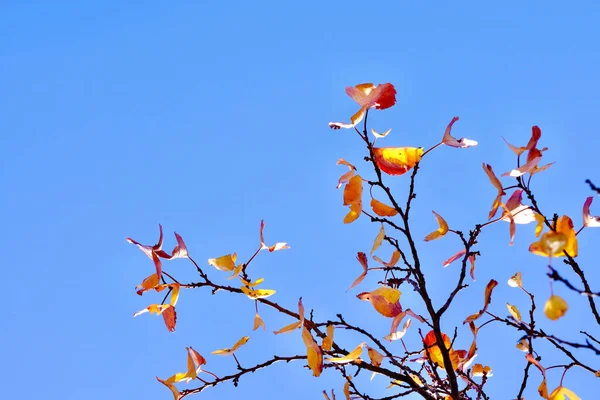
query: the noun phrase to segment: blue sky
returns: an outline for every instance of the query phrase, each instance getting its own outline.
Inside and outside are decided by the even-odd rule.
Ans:
[[[579,226],[581,207],[588,193],[584,179],[600,180],[597,164],[597,123],[600,53],[598,21],[600,6],[594,2],[440,2],[430,6],[414,2],[166,2],[11,2],[0,3],[0,128],[3,134],[0,167],[5,311],[0,323],[0,374],[9,380],[0,389],[1,398],[94,399],[119,398],[169,399],[171,394],[154,379],[185,369],[185,346],[192,346],[208,358],[207,368],[220,375],[235,368],[231,358],[207,357],[211,350],[227,347],[247,333],[252,339],[239,353],[241,363],[250,364],[277,353],[294,354],[305,351],[298,333],[278,337],[259,331],[252,333],[253,302],[197,291],[184,291],[179,299],[177,332],[168,334],[159,317],[147,315],[132,319],[132,313],[162,298],[154,293],[138,297],[133,287],[153,271],[151,262],[124,238],[130,236],[149,245],[157,240],[159,222],[164,225],[168,250],[174,243],[172,231],[182,234],[194,258],[201,261],[235,251],[244,260],[256,249],[260,219],[267,220],[266,241],[288,241],[293,249],[260,256],[253,267],[277,293],[274,299],[292,308],[300,295],[319,319],[332,318],[338,311],[384,335],[390,324],[346,290],[360,271],[355,252],[369,250],[378,228],[363,218],[348,227],[341,223],[346,211],[335,185],[343,169],[334,164],[342,156],[368,175],[360,140],[350,131],[329,131],[327,121],[347,120],[357,107],[344,93],[344,86],[367,82],[392,82],[398,90],[397,105],[369,118],[377,130],[393,129],[386,146],[431,146],[439,141],[450,118],[460,116],[453,133],[480,141],[474,149],[439,148],[423,163],[417,185],[415,233],[419,238],[435,228],[432,208],[444,216],[452,228],[466,230],[485,219],[495,193],[480,167],[486,161],[500,173],[513,167],[514,158],[500,137],[525,145],[533,125],[541,126],[546,159],[557,164],[534,179],[533,188],[546,211],[570,214]],[[508,247],[507,224],[493,226],[479,238],[482,254],[471,293],[459,296],[449,320],[458,322],[479,309],[485,284],[493,277],[500,282],[491,308],[504,316],[506,300],[526,308],[528,299],[504,284],[515,271],[523,271],[526,286],[543,300],[549,293],[543,259],[526,252],[533,238],[533,226],[519,227],[515,246]],[[331,372],[316,380],[297,365],[282,365],[243,380],[238,390],[229,385],[206,391],[198,398],[217,399],[251,393],[266,398],[320,398],[320,390],[334,388],[341,393],[343,382]],[[514,398],[525,359],[513,346],[519,335],[499,326],[481,332],[478,361],[495,367],[489,385],[493,398]],[[441,269],[441,262],[460,247],[455,238],[420,245],[430,286],[442,298],[458,268]],[[587,323],[586,301],[557,285],[556,291],[568,300],[572,309],[558,323],[539,318],[541,328],[576,340],[578,329],[599,330]],[[600,232],[589,229],[580,234],[580,261],[598,291],[600,284],[593,251]],[[592,398],[594,382],[575,369],[568,372],[564,382],[584,398]],[[181,259],[166,263],[165,269],[183,280],[195,280],[194,269]],[[292,321],[264,310],[268,333]],[[390,395],[382,378],[369,384],[375,396]],[[389,178],[392,188],[404,194],[407,177]],[[341,332],[338,336],[346,348],[353,348],[359,339]],[[535,370],[526,397],[533,398],[541,376]],[[405,290],[403,305],[419,309],[414,295]],[[369,276],[358,290],[373,290],[376,279]],[[470,337],[465,331],[458,346],[468,348]],[[557,386],[560,374],[552,372],[548,386]],[[542,363],[549,366],[557,360],[548,356]],[[216,280],[225,280],[222,273],[211,271]],[[600,202],[591,208],[600,214]]]

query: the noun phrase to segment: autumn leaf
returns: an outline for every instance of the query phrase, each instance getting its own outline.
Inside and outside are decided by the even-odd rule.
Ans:
[[[519,177],[524,175],[529,172],[532,172],[537,165],[541,159],[541,157],[536,157],[531,160],[522,166],[511,170],[501,175],[503,177],[508,176],[515,177]]]
[[[366,83],[353,86],[346,87],[346,93],[361,106],[358,112],[353,115],[350,123],[334,122],[329,123],[330,128],[334,129],[347,128],[352,128],[362,120],[367,110],[372,108],[381,109],[385,109],[393,106],[396,101],[395,97],[396,93],[394,86],[390,83],[381,84],[376,86],[371,83]]]
[[[472,369],[472,376],[477,377],[485,376],[489,377],[493,376],[491,367],[487,366],[484,367],[482,364],[475,364]]]
[[[162,264],[157,254],[156,253],[162,250],[163,240],[163,231],[162,226],[163,225],[159,224],[159,238],[158,243],[152,246],[142,244],[128,237],[126,240],[130,243],[134,244],[148,256],[154,263],[157,275],[159,279],[162,277]]]
[[[337,161],[336,165],[344,165],[348,167],[350,171],[348,171],[341,176],[338,181],[338,185],[335,187],[339,189],[343,184],[348,183],[350,179],[354,176],[355,176],[356,167],[348,162],[342,158],[341,158]]]
[[[401,331],[395,331],[395,327],[392,333],[391,334],[384,337],[384,339],[391,341],[399,340],[403,338],[411,324],[412,319],[407,319],[407,321],[405,322]]]
[[[517,307],[508,303],[506,303],[507,308],[512,317],[519,322],[521,321],[521,315]]]
[[[464,249],[463,249],[458,252],[443,262],[443,267],[446,267],[452,263],[466,254],[466,250]]]
[[[361,363],[360,357],[362,353],[363,348],[366,344],[366,342],[362,342],[353,350],[346,355],[342,357],[334,357],[325,359],[325,361],[338,364],[344,364],[353,362],[357,363]]]
[[[398,213],[396,209],[385,204],[373,198],[372,199],[370,204],[375,214],[379,216],[388,217],[392,217],[396,215]]]
[[[175,306],[178,300],[180,289],[180,283],[173,283],[171,284],[160,285],[156,287],[161,290],[162,290],[168,287],[171,289],[171,298],[169,304],[153,304],[137,312],[132,316],[136,317],[147,312],[158,315],[162,315],[169,332],[173,332],[175,329],[177,315],[176,317]]]
[[[366,276],[368,271],[368,263],[367,259],[366,254],[362,252],[358,252],[357,254],[357,258],[359,262],[363,268],[363,272],[355,280],[349,288],[348,290],[352,289],[353,288],[362,282]]]
[[[275,245],[269,246],[265,244],[263,235],[263,231],[266,224],[263,219],[262,221],[261,219],[260,232],[260,240],[261,250],[267,249],[270,252],[291,248],[286,244],[288,243],[282,242],[276,243]]]
[[[425,348],[424,352],[425,356],[429,355],[428,356],[431,361],[436,364],[442,368],[445,368],[442,353],[438,343],[436,339],[434,331],[432,329],[425,337],[423,341]],[[443,346],[449,351],[449,356],[454,370],[457,368],[460,361],[460,355],[452,349],[450,339],[445,333],[441,333],[442,338],[443,342]]]
[[[298,307],[299,321],[297,321],[288,325],[284,326],[284,327],[276,331],[274,331],[274,334],[278,334],[287,333],[291,332],[303,326],[304,322],[304,307],[302,302],[302,298],[300,298],[298,302]]]
[[[196,379],[198,374],[202,371],[202,366],[207,363],[204,358],[195,350],[191,347],[185,347],[188,353],[187,358],[187,372],[183,373],[177,373],[165,380],[158,377],[155,378],[161,383],[169,388],[173,394],[175,400],[179,399],[181,395],[177,388],[175,387],[174,383],[183,381],[187,383],[191,380]]]
[[[270,297],[272,295],[276,293],[276,291],[271,289],[257,289],[253,290],[248,288],[242,285],[241,290],[248,297],[253,300]]]
[[[221,271],[229,272],[235,269],[236,253],[229,254],[216,258],[212,258],[208,259],[208,264],[216,268]]]
[[[255,314],[253,326],[253,331],[257,330],[258,328],[262,326],[263,330],[267,330],[266,329],[264,322],[258,313],[258,312]]]
[[[590,207],[593,201],[593,197],[589,196],[586,200],[583,207],[583,225],[586,227],[600,227],[600,216],[591,216],[590,213]]]
[[[321,347],[323,351],[327,351],[331,350],[333,344],[334,330],[334,325],[330,324],[328,324],[326,330],[327,328],[327,334],[325,338],[323,338],[322,345]]]
[[[394,251],[389,262],[386,262],[377,256],[373,256],[373,259],[385,266],[389,268],[390,268],[396,265],[396,264],[399,260],[401,256],[400,252],[398,250],[394,250]]]
[[[380,247],[385,237],[385,231],[383,223],[382,223],[379,231],[374,241],[370,254],[371,255]]]
[[[357,219],[360,215],[362,210],[362,193],[363,189],[362,182],[362,178],[358,175],[354,175],[349,181],[346,185],[344,189],[344,205],[350,205],[350,210],[344,219],[344,224],[350,223]]]
[[[372,348],[367,345],[366,348],[367,346],[368,355],[372,365],[376,367],[380,366],[383,360],[384,356],[376,350]]]
[[[514,239],[516,232],[516,225],[513,217],[511,213],[503,203],[500,203],[500,205],[503,209],[503,217],[507,217],[509,222],[509,235],[510,239],[509,244],[511,247],[514,243]]]
[[[522,289],[522,276],[521,272],[518,272],[512,276],[508,281],[508,285],[512,287],[521,287]]]
[[[345,400],[351,400],[350,393],[350,382],[352,378],[351,374],[346,377],[346,381],[344,385],[343,391],[345,396]]]
[[[387,147],[383,148],[373,148],[374,160],[378,168],[387,174],[392,175],[402,175],[414,167],[420,160],[423,154],[423,148],[407,147]]]
[[[568,305],[566,301],[561,297],[556,295],[552,295],[545,304],[544,309],[544,315],[551,320],[557,320],[563,316],[568,309]]]
[[[382,286],[377,289],[370,292],[364,292],[357,295],[360,300],[370,301],[377,312],[386,317],[393,318],[403,311],[399,301],[400,299],[401,292],[397,289],[386,286]]]
[[[382,133],[378,133],[375,129],[371,128],[371,131],[372,133],[375,137],[377,139],[386,137],[391,131],[392,130],[391,128]]]
[[[467,317],[463,323],[467,323],[476,320],[484,314],[488,307],[491,302],[491,296],[494,288],[498,285],[497,281],[492,279],[486,286],[484,298],[484,305],[482,309],[478,312]]]
[[[518,156],[519,156],[526,151],[535,148],[537,145],[537,143],[541,137],[541,129],[537,126],[532,126],[532,135],[528,143],[525,147],[518,147],[511,145],[503,136],[503,139],[510,149]]]
[[[510,216],[512,216],[514,223],[519,224],[528,224],[536,221],[536,214],[531,207],[522,204],[522,190],[517,188],[513,193],[508,200],[505,205],[510,215],[503,215],[501,220],[505,221],[510,222]]]
[[[211,353],[212,354],[225,356],[233,354],[236,350],[247,343],[249,339],[249,336],[244,336],[235,343],[232,348],[216,350]]]
[[[156,378],[157,380],[171,390],[174,396],[174,400],[178,400],[181,398],[181,394],[179,391],[172,382],[168,382],[167,380],[162,380],[161,378],[157,377]]]
[[[561,385],[554,390],[552,392],[549,397],[549,400],[566,400],[564,399],[573,400],[581,400],[581,398],[575,394],[575,393]]]
[[[541,240],[530,245],[529,250],[534,254],[546,257],[564,257],[566,252],[572,257],[576,257],[578,254],[578,243],[572,220],[567,216],[565,215],[557,220],[556,231],[552,231],[544,233],[540,239]]]
[[[321,373],[323,369],[323,356],[321,348],[317,344],[314,340],[308,329],[304,326],[302,326],[302,338],[305,345],[307,349],[307,359],[309,368],[313,371],[313,376],[318,377]]]
[[[497,189],[497,195],[493,203],[492,208],[488,216],[488,220],[490,220],[494,217],[502,199],[502,196],[506,194],[503,189],[502,185],[497,177],[493,171],[492,167],[488,164],[483,163],[482,165],[484,170],[493,186]]]
[[[187,248],[183,239],[180,235],[175,232],[174,234],[177,242],[177,244],[174,248],[170,256],[164,258],[172,259],[181,258],[187,258],[188,256],[188,252]]]
[[[153,289],[154,289],[159,285],[160,281],[159,276],[155,273],[154,273],[143,280],[141,284],[136,286],[136,289],[140,289],[136,292],[139,295],[141,295],[146,291]]]
[[[427,235],[424,240],[429,241],[437,239],[443,237],[448,231],[448,225],[442,216],[441,216],[434,211],[431,212],[435,215],[435,217],[439,225],[439,228],[435,231]]]
[[[458,116],[452,118],[445,131],[443,136],[442,143],[449,146],[457,148],[466,148],[470,147],[477,146],[478,143],[476,141],[465,138],[462,138],[458,140],[451,135],[451,130],[454,123],[459,120]]]

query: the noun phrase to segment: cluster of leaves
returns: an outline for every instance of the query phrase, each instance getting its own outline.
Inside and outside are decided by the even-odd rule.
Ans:
[[[370,302],[376,312],[391,321],[389,334],[380,339],[360,325],[350,323],[339,313],[334,320],[318,321],[306,317],[301,297],[296,311],[269,300],[276,290],[258,288],[264,278],[250,279],[248,267],[263,249],[271,252],[289,248],[285,242],[267,246],[263,239],[264,221],[260,225],[258,250],[245,262],[238,263],[236,252],[207,260],[208,265],[220,271],[230,273],[226,280],[239,279],[240,287],[216,283],[190,256],[182,237],[175,232],[177,244],[170,254],[162,250],[163,234],[161,226],[158,244],[153,246],[143,245],[132,239],[126,239],[136,245],[154,262],[155,272],[136,287],[138,295],[151,291],[168,291],[160,304],[153,304],[133,315],[147,312],[162,315],[168,330],[174,332],[177,318],[175,307],[181,289],[209,288],[213,293],[221,291],[234,295],[243,295],[256,303],[253,330],[266,326],[259,313],[259,304],[293,318],[293,322],[274,332],[275,336],[300,330],[301,341],[306,349],[304,354],[274,357],[250,367],[242,366],[235,352],[250,340],[245,335],[230,348],[215,350],[211,354],[224,356],[231,355],[237,365],[237,372],[220,377],[203,369],[206,361],[193,347],[188,347],[188,372],[175,374],[166,379],[156,378],[171,390],[176,400],[228,381],[236,385],[242,376],[282,361],[304,360],[315,378],[327,368],[339,372],[344,380],[343,392],[346,399],[372,399],[365,388],[360,388],[351,378],[364,371],[387,377],[390,389],[396,390],[387,400],[415,393],[426,399],[489,399],[485,385],[493,375],[491,366],[473,362],[478,354],[477,338],[486,327],[498,322],[511,327],[521,335],[516,347],[525,353],[523,379],[516,396],[520,400],[528,383],[530,366],[538,368],[543,378],[537,390],[542,398],[579,400],[579,396],[562,385],[566,372],[573,367],[581,368],[598,377],[600,373],[574,356],[570,349],[583,348],[600,355],[600,341],[585,331],[585,342],[570,342],[544,332],[536,327],[536,298],[524,287],[522,275],[519,271],[508,281],[508,285],[519,289],[532,301],[526,317],[514,304],[506,303],[508,317],[490,310],[493,292],[498,283],[493,279],[486,285],[482,309],[464,318],[461,324],[469,326],[471,344],[468,350],[453,348],[459,332],[455,329],[453,338],[441,330],[442,318],[451,306],[457,294],[467,288],[467,272],[474,281],[478,235],[491,224],[507,222],[509,229],[509,246],[514,243],[517,225],[536,223],[535,237],[529,248],[530,252],[547,259],[551,291],[543,309],[546,317],[555,322],[568,311],[567,301],[553,292],[553,283],[557,281],[574,291],[588,296],[591,314],[600,327],[600,319],[589,283],[576,260],[578,253],[578,235],[585,227],[600,227],[600,217],[590,215],[591,196],[584,201],[582,228],[575,231],[572,219],[566,215],[549,218],[541,211],[531,189],[532,178],[554,164],[539,165],[547,148],[538,148],[542,130],[534,125],[531,137],[525,146],[518,147],[506,142],[517,157],[516,167],[501,175],[512,180],[512,185],[504,185],[487,163],[482,167],[496,192],[487,220],[477,225],[466,234],[454,228],[439,214],[432,211],[439,227],[424,238],[425,242],[441,239],[449,234],[457,237],[463,246],[441,264],[446,267],[458,261],[460,265],[457,280],[444,302],[438,308],[433,304],[414,236],[411,231],[411,205],[416,196],[415,187],[417,172],[423,159],[442,146],[464,149],[478,145],[475,140],[452,137],[452,129],[459,117],[452,118],[439,142],[426,150],[422,147],[380,147],[375,144],[390,135],[391,129],[381,133],[366,128],[369,111],[391,108],[396,103],[396,90],[391,83],[376,85],[368,83],[346,88],[346,92],[360,107],[348,123],[332,122],[330,128],[354,130],[367,147],[366,160],[372,168],[373,178],[368,179],[358,173],[358,168],[342,158],[337,163],[349,169],[338,180],[337,188],[343,188],[343,205],[349,208],[343,222],[348,225],[363,215],[380,226],[369,255],[359,251],[356,257],[363,270],[347,290],[360,286],[368,273],[383,274],[378,287],[356,294],[357,299]],[[195,267],[200,277],[198,282],[182,283],[162,269],[162,261],[186,257]],[[540,356],[534,349],[535,340],[545,340],[567,359],[568,363],[543,367]],[[384,182],[385,175],[400,176],[409,173],[407,199],[402,205]],[[365,338],[349,352],[333,337],[336,328],[351,331]],[[552,267],[552,259],[562,257],[585,288],[581,291]],[[416,292],[419,298],[412,308],[427,310],[422,315],[401,303],[401,287]],[[558,368],[565,370],[554,391],[548,391],[546,370]],[[419,348],[409,348],[403,339],[414,322],[421,327],[409,334],[419,335]],[[384,244],[393,250],[390,261],[384,261],[375,254]],[[196,388],[179,390],[175,383],[197,380],[201,383]],[[392,351],[386,342],[402,342],[403,352]],[[363,207],[363,189],[369,188],[370,208]],[[336,398],[333,390],[322,394],[327,399]],[[524,194],[531,204],[523,204]],[[210,376],[205,379],[199,377],[202,372]],[[356,127],[363,122],[362,131]],[[366,347],[367,357],[362,357]]]

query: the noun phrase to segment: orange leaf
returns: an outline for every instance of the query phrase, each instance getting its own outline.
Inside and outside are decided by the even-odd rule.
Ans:
[[[505,177],[503,176],[519,177],[526,174],[527,173],[532,171],[537,165],[541,159],[541,157],[536,157],[522,166],[502,174],[501,176]]]
[[[358,252],[357,254],[357,258],[359,262],[363,268],[363,272],[356,279],[352,284],[348,290],[352,289],[353,288],[362,282],[366,276],[368,271],[368,263],[367,259],[366,254],[362,252]]]
[[[436,339],[434,331],[432,329],[425,337],[423,341],[426,348],[424,351],[425,356],[429,355],[429,359],[435,364],[436,364],[444,369],[444,363],[442,353],[438,343]],[[451,362],[454,370],[456,369],[460,361],[460,357],[458,353],[452,350],[450,338],[446,334],[442,333],[441,334],[443,342],[443,346],[448,349]]]
[[[392,332],[391,334],[384,337],[384,339],[391,341],[389,342],[393,341],[398,340],[403,338],[411,324],[412,319],[406,319],[408,320],[404,323],[403,328],[401,331],[395,331],[397,327],[397,324],[396,326],[392,326]]]
[[[141,289],[136,292],[138,295],[142,295],[143,293],[144,292],[155,288],[159,285],[160,281],[158,275],[154,273],[143,280],[141,284],[136,286],[136,289]]]
[[[472,375],[475,377],[485,376],[489,377],[493,376],[491,367],[487,366],[484,367],[482,364],[475,364],[473,367],[472,371]]]
[[[308,364],[313,373],[313,376],[318,377],[321,373],[323,369],[323,355],[321,349],[314,340],[307,328],[303,325],[302,338],[304,343],[307,349],[307,358]]]
[[[327,351],[331,350],[333,343],[334,329],[334,325],[329,324],[328,326],[327,324],[327,335],[324,339],[323,337],[322,345],[321,347],[323,351]]]
[[[352,128],[361,121],[364,117],[366,110],[373,108],[380,109],[385,109],[393,106],[396,101],[396,91],[394,87],[391,83],[387,83],[376,86],[371,83],[366,83],[346,88],[346,93],[361,106],[358,112],[353,115],[350,123],[334,122],[329,123],[330,128],[335,129],[346,128]]]
[[[399,301],[400,300],[401,292],[397,289],[386,286],[382,286],[375,290],[370,292],[364,292],[357,295],[360,300],[370,301],[377,312],[386,317],[393,318],[403,311]]]
[[[522,276],[521,272],[518,272],[515,274],[509,279],[508,284],[509,286],[514,287],[522,287]]]
[[[443,237],[448,231],[448,225],[444,219],[438,214],[434,211],[432,211],[436,218],[439,225],[439,228],[435,231],[427,235],[424,240],[429,241],[437,239]]]
[[[396,209],[385,204],[373,198],[372,197],[371,203],[370,203],[373,210],[378,216],[387,216],[391,217],[397,215],[397,212],[398,213]]]
[[[488,220],[492,219],[496,213],[498,207],[501,202],[502,197],[505,193],[503,189],[502,185],[499,180],[494,173],[492,167],[488,164],[483,163],[482,165],[484,170],[493,186],[497,189],[497,195],[493,203],[492,208],[488,216]]]
[[[573,400],[581,400],[581,398],[575,394],[575,393],[561,385],[561,386],[557,387],[549,396],[549,400],[566,400],[564,399]]]
[[[171,390],[174,396],[174,400],[179,400],[181,397],[181,395],[177,388],[176,388],[172,382],[165,381],[158,377],[156,377],[157,380]]]
[[[414,167],[421,159],[423,152],[423,148],[407,147],[387,147],[383,148],[373,148],[374,160],[377,166],[384,172],[390,175],[402,175]]]
[[[474,146],[477,146],[478,143],[476,141],[465,138],[462,138],[458,140],[451,135],[451,130],[454,123],[459,120],[458,116],[452,118],[445,131],[442,141],[443,144],[453,147],[458,148],[466,148]]]
[[[176,312],[174,307],[169,307],[164,310],[161,315],[162,315],[166,326],[169,332],[174,332],[175,330],[176,323],[177,317]]]
[[[494,288],[498,285],[497,281],[492,279],[486,286],[484,300],[484,306],[479,312],[469,316],[463,323],[467,323],[476,320],[484,314],[488,307],[491,301],[491,296]]]
[[[350,208],[350,210],[346,216],[344,218],[343,222],[344,224],[348,224],[353,222],[360,217],[362,209],[362,201],[359,201],[359,202],[351,204],[349,208]]]
[[[536,221],[536,213],[528,206],[522,204],[522,189],[516,189],[506,203],[507,214],[503,215],[501,219],[504,221],[510,222],[510,217],[511,215],[515,224],[528,224]],[[507,213],[510,211],[510,215]]]

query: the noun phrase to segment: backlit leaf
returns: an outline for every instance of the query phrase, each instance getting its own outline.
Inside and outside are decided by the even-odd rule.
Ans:
[[[267,249],[270,252],[291,248],[284,242],[280,242],[275,244],[271,246],[266,245],[264,241],[263,231],[266,224],[263,219],[262,221],[261,219],[260,232],[260,240],[261,250]]]
[[[443,267],[446,267],[458,259],[462,257],[466,254],[466,250],[464,249],[463,249],[458,252],[443,262]]]
[[[390,175],[402,175],[414,167],[420,160],[423,154],[423,148],[407,147],[387,147],[383,148],[373,148],[373,151],[376,165],[384,172]]]
[[[366,111],[371,108],[384,109],[391,107],[395,104],[396,100],[395,96],[396,92],[394,86],[390,83],[381,84],[376,86],[370,83],[356,85],[355,87],[346,87],[346,93],[362,107],[353,115],[350,123],[334,122],[329,123],[330,128],[334,129],[347,128],[352,128],[363,119]]]
[[[393,318],[403,311],[399,301],[400,299],[401,292],[397,289],[386,286],[382,286],[375,290],[370,292],[364,292],[357,295],[360,300],[370,301],[377,312],[386,317]]]
[[[512,276],[508,281],[508,285],[512,287],[522,287],[522,276],[521,272],[518,272]]]
[[[484,367],[482,364],[475,364],[472,369],[472,375],[475,377],[480,377],[485,375],[485,376],[489,377],[493,376],[491,367],[487,366]]]
[[[357,258],[359,262],[363,268],[363,272],[356,279],[352,284],[348,290],[352,289],[353,288],[362,282],[366,276],[368,271],[368,263],[367,259],[366,254],[362,252],[358,252],[357,254]]]
[[[375,138],[382,138],[386,136],[390,133],[392,129],[391,128],[382,133],[378,133],[375,129],[371,128],[371,131]]]
[[[385,237],[385,231],[383,223],[382,223],[379,231],[374,241],[370,254],[371,255],[380,247]]]
[[[545,304],[544,309],[544,315],[551,320],[557,320],[563,316],[568,309],[568,305],[566,301],[561,297],[556,295],[552,295]]]
[[[245,294],[251,299],[255,300],[258,299],[270,297],[272,295],[276,293],[276,291],[271,289],[257,289],[253,290],[248,288],[242,285],[241,290],[244,294]]]
[[[507,308],[509,312],[513,318],[520,322],[521,320],[521,315],[517,307],[508,303],[506,303]]]
[[[353,350],[346,355],[342,357],[334,357],[325,359],[325,361],[338,364],[344,364],[352,362],[361,363],[360,357],[362,353],[363,348],[366,344],[364,341]]]
[[[229,254],[216,258],[212,258],[208,259],[208,264],[216,268],[221,271],[229,272],[235,269],[236,253]]]
[[[448,124],[443,136],[442,143],[449,146],[457,148],[466,148],[474,146],[477,146],[478,143],[476,141],[465,138],[462,138],[458,140],[451,135],[451,130],[454,123],[459,120],[458,116],[453,117],[449,124]]]
[[[328,325],[327,326],[327,335],[324,339],[323,337],[322,345],[321,347],[323,351],[327,351],[331,350],[333,342],[334,332],[334,325],[330,324]]]
[[[258,313],[256,313],[254,319],[253,327],[253,331],[257,330],[258,328],[262,326],[263,330],[267,330],[266,329],[264,322]]]
[[[385,204],[373,198],[372,199],[370,204],[375,214],[379,215],[377,216],[390,217],[394,216],[398,213],[396,209]]]
[[[593,197],[589,196],[586,200],[583,207],[583,225],[586,227],[600,227],[600,216],[591,216],[590,213],[590,207],[592,203],[593,199]]]
[[[244,336],[235,343],[231,348],[216,350],[211,353],[212,354],[219,355],[223,355],[224,356],[233,354],[235,351],[248,342],[249,338],[249,336]]]
[[[307,349],[307,359],[309,368],[313,371],[313,376],[318,377],[321,373],[323,369],[323,356],[321,348],[317,344],[314,340],[308,329],[304,325],[302,328],[302,338],[305,345]]]
[[[432,211],[432,212],[437,220],[439,227],[437,230],[427,235],[424,240],[429,241],[437,239],[443,237],[448,231],[448,225],[442,216],[441,216],[434,211]]]
[[[581,398],[575,394],[575,393],[561,385],[561,386],[557,387],[549,396],[549,400],[581,400]]]

